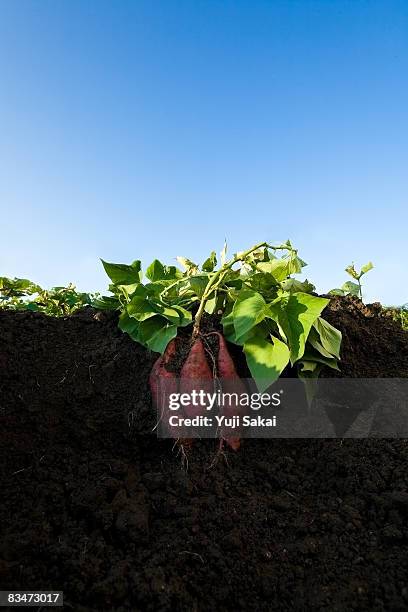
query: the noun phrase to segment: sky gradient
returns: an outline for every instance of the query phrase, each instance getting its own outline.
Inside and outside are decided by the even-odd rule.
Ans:
[[[365,299],[394,305],[407,302],[408,173],[408,1],[211,0],[106,1],[102,0],[0,0],[0,275],[26,277],[46,286],[75,282],[81,290],[104,290],[108,283],[98,258],[121,263],[141,258],[146,266],[156,257],[170,264],[178,254],[202,262],[211,250],[220,250],[226,237],[231,253],[263,240],[278,242],[289,238],[309,265],[304,274],[323,292],[348,280],[344,268],[353,261],[358,267],[371,259],[376,267],[365,279]]]

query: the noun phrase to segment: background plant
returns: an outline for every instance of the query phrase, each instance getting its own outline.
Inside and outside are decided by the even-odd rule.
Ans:
[[[65,287],[54,287],[48,290],[44,289],[38,285],[27,279],[0,277],[0,308],[18,310],[27,310],[41,312],[54,316],[66,316],[85,306],[93,304],[98,295],[80,292],[77,292],[75,285],[71,284]]]
[[[403,329],[408,330],[408,302],[400,307],[394,306],[383,307],[383,311],[386,316],[391,316],[393,320],[400,324]]]
[[[345,271],[357,282],[348,281],[343,284],[341,288],[336,288],[329,291],[329,294],[334,295],[339,295],[343,296],[348,295],[353,295],[358,297],[362,300],[363,299],[362,292],[362,287],[361,280],[362,276],[372,269],[375,268],[374,267],[371,261],[360,268],[362,269],[358,273],[354,266],[354,263],[346,267]]]

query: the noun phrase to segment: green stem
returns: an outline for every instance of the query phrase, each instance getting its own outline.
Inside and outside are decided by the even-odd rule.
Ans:
[[[205,306],[211,294],[222,282],[223,278],[234,265],[240,261],[244,261],[251,253],[263,247],[275,250],[281,250],[285,249],[292,252],[294,250],[285,244],[278,247],[271,246],[266,242],[261,242],[247,250],[239,253],[232,259],[224,264],[221,268],[212,275],[209,280],[201,298],[199,307],[195,316],[192,337],[193,341],[199,334],[201,321],[204,312]]]
[[[171,289],[176,286],[181,282],[185,282],[186,278],[184,276],[183,278],[177,279],[177,280],[166,287],[161,291],[160,296],[161,299],[164,299],[164,295]]]

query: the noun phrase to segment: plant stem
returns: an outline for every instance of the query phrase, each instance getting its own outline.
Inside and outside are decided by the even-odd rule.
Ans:
[[[294,250],[285,244],[278,247],[271,246],[266,242],[261,242],[247,250],[239,253],[232,259],[224,264],[221,268],[212,275],[209,280],[201,298],[199,307],[195,316],[192,336],[192,340],[195,340],[199,334],[200,330],[200,325],[206,304],[211,294],[222,282],[223,278],[234,265],[240,261],[244,261],[252,252],[264,247],[276,250],[286,249],[292,252]]]

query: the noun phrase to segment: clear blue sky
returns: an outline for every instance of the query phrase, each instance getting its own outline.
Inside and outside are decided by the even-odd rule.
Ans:
[[[202,261],[211,249],[221,250],[225,236],[233,252],[264,239],[275,242],[290,238],[308,264],[307,275],[322,292],[347,280],[343,268],[353,260],[359,265],[371,258],[376,267],[366,279],[366,299],[394,303],[408,302],[408,0],[203,0],[59,0],[0,0],[0,275],[28,277],[47,286],[75,281],[82,290],[102,289],[108,285],[98,258],[125,263],[140,257],[147,265],[155,256],[170,264],[178,254]]]

